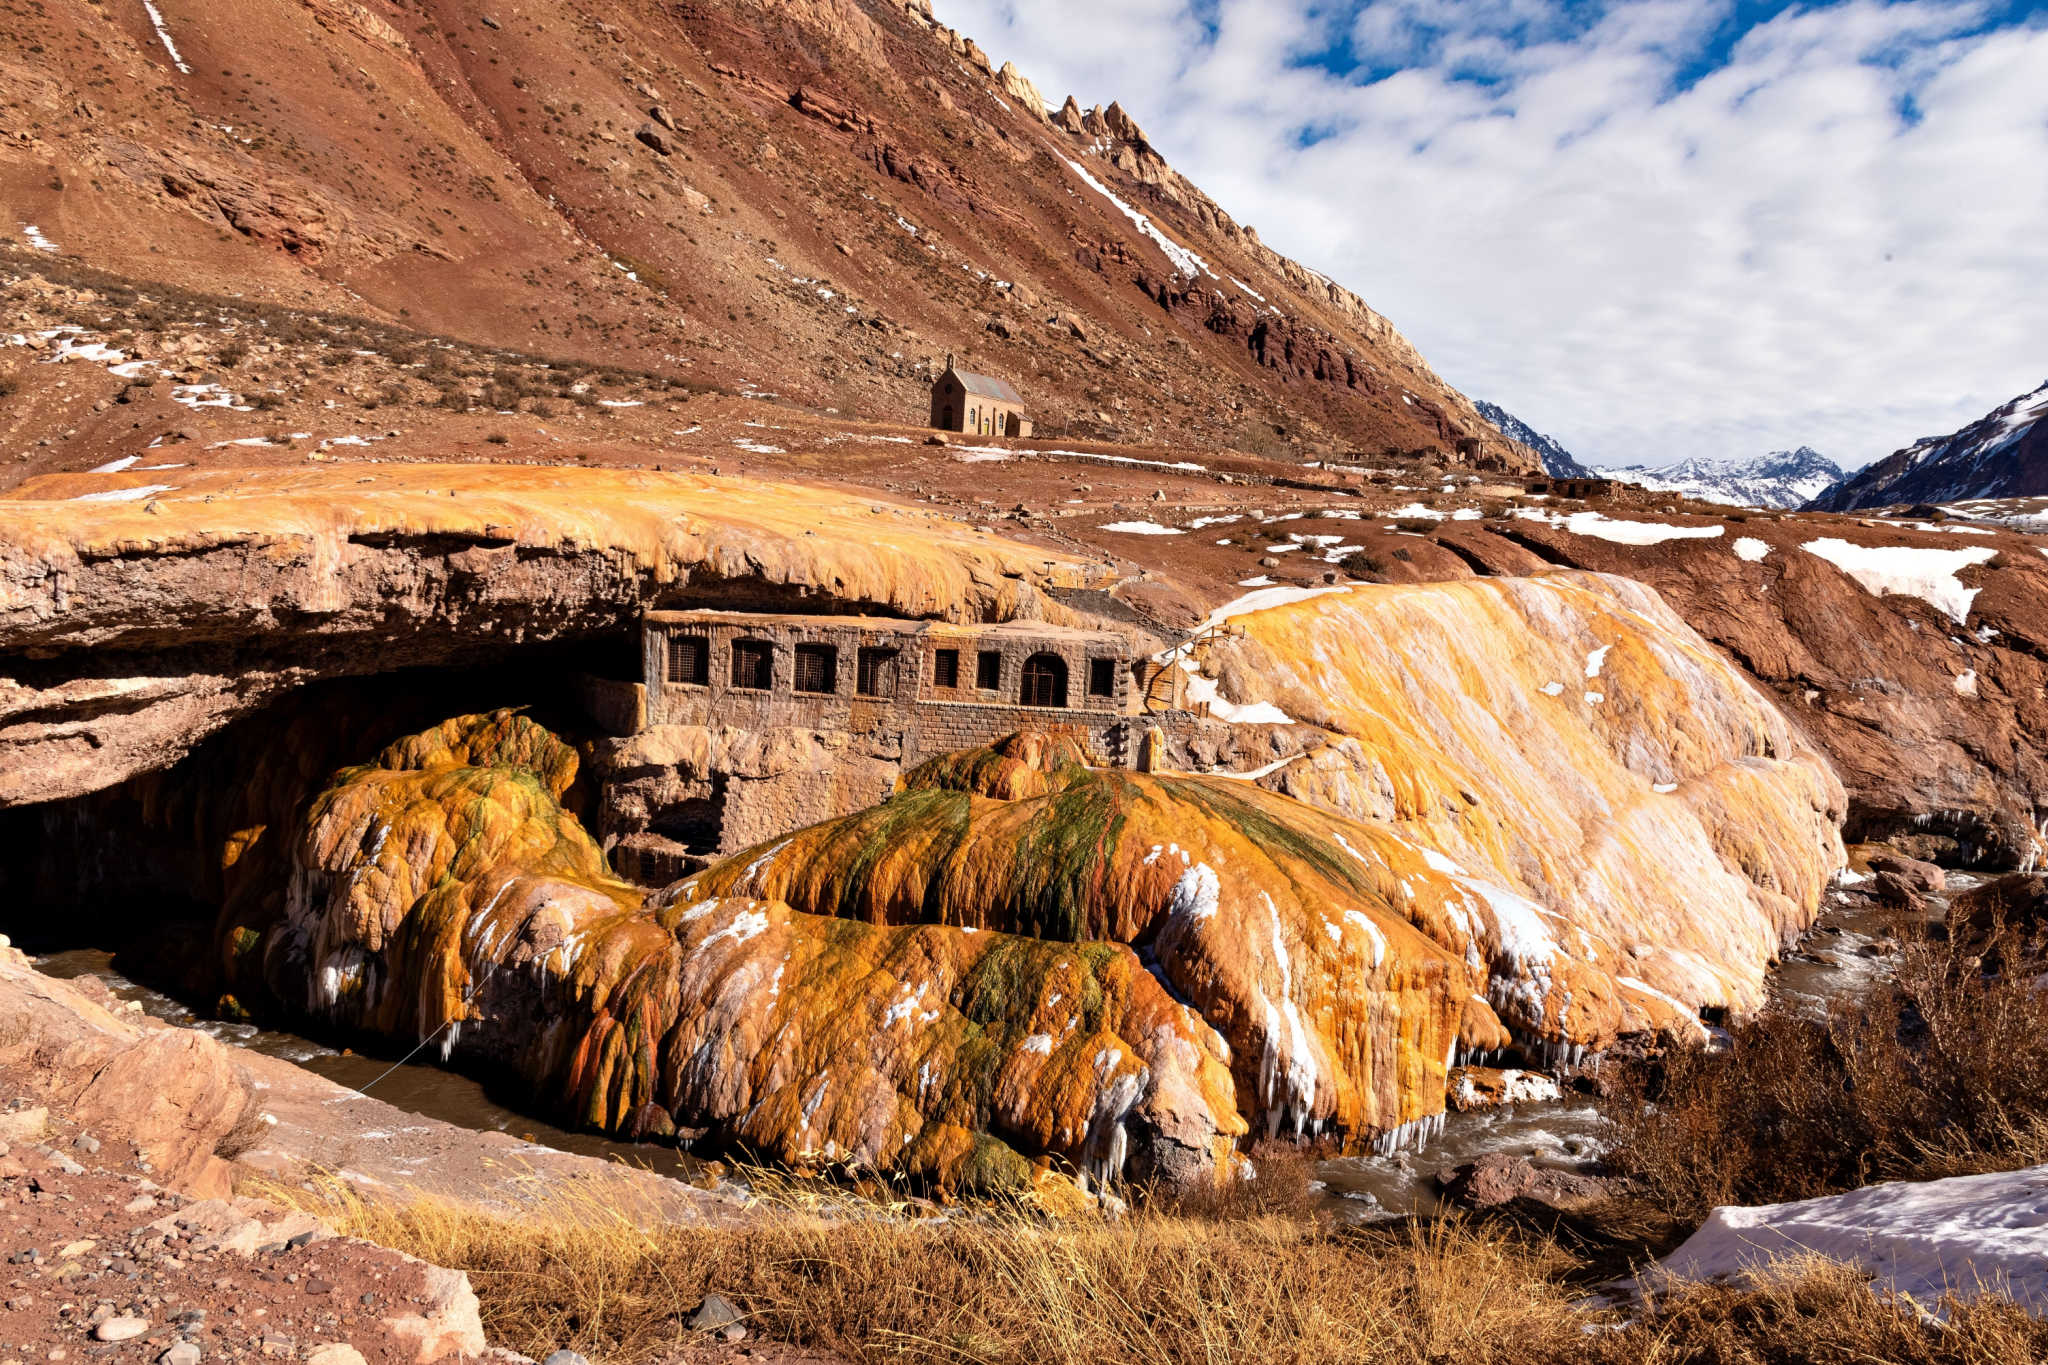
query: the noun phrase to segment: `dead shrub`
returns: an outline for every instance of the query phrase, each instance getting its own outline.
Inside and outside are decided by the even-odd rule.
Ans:
[[[1619,1134],[1608,1158],[1675,1219],[1694,1224],[1717,1204],[1782,1202],[1843,1191],[1879,1180],[1929,1178],[2025,1166],[2048,1159],[2048,1093],[2039,1082],[2048,1072],[2048,993],[2033,989],[2031,971],[1986,976],[1978,957],[1931,936],[1909,945],[1894,979],[1859,1001],[1838,1003],[1823,1020],[1782,1009],[1734,1025],[1725,1050],[1679,1049],[1630,1071],[1605,1107]]]
[[[1278,1140],[1260,1140],[1245,1153],[1252,1169],[1245,1178],[1233,1179],[1215,1187],[1184,1192],[1165,1198],[1160,1208],[1177,1216],[1225,1221],[1252,1219],[1270,1216],[1307,1220],[1317,1210],[1316,1153],[1307,1147]]]

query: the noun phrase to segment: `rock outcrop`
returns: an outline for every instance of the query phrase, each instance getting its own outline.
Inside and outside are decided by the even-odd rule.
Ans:
[[[642,905],[638,893],[609,877],[597,847],[557,802],[575,776],[575,755],[524,717],[503,713],[448,722],[338,774],[308,810],[282,915],[227,926],[221,946],[232,981],[253,1001],[260,991],[333,1027],[439,1042],[443,1058],[461,1055],[518,1075],[539,1101],[581,1125],[630,1136],[667,1136],[686,1126],[794,1165],[832,1164],[977,1189],[1025,1189],[1044,1178],[1051,1157],[1098,1176],[1141,1174],[1180,1186],[1218,1178],[1244,1125],[1235,1111],[1224,1044],[1121,944],[1048,942],[957,927],[884,928],[806,914],[740,893],[714,900],[668,895]]]
[[[676,474],[540,467],[384,465],[375,469],[182,471],[152,485],[150,475],[44,477],[13,492],[0,520],[0,806],[60,800],[172,762],[200,739],[294,687],[322,678],[499,660],[516,648],[625,630],[641,608],[683,599],[715,605],[733,593],[757,602],[864,604],[891,614],[973,620],[1068,616],[1040,588],[1086,581],[1089,569],[1064,557],[999,539],[925,512],[802,486]]]
[[[101,989],[75,988],[38,976],[18,950],[0,945],[0,1073],[31,1078],[31,1096],[106,1134],[132,1142],[166,1187],[201,1198],[225,1197],[232,1185],[229,1163],[217,1154],[248,1117],[253,1122],[254,1094],[229,1051],[202,1033],[151,1026]],[[14,1140],[32,1139],[39,1134],[15,1132]]]
[[[713,903],[738,894],[785,901],[802,911],[872,924],[944,925],[952,932],[1021,934],[1056,943],[1116,942],[1145,946],[1165,984],[1222,1034],[1235,1077],[1235,1107],[1264,1132],[1380,1137],[1441,1113],[1445,1071],[1460,1046],[1499,1048],[1509,1035],[1475,991],[1483,985],[1453,933],[1429,935],[1465,907],[1466,892],[1431,870],[1422,852],[1385,829],[1353,823],[1229,778],[1140,774],[1088,767],[1083,753],[1056,734],[1025,733],[995,746],[931,761],[905,778],[903,792],[865,813],[815,826],[728,860],[667,892],[675,904]],[[1533,1007],[1567,1008],[1560,996]],[[1482,912],[1476,931],[1492,932]]]
[[[1200,654],[1220,674],[1222,714],[1309,719],[1344,739],[1256,778],[1142,773],[1091,768],[1053,743],[1030,738],[925,764],[889,802],[739,855],[674,889],[686,899],[757,895],[872,923],[936,923],[1149,946],[1161,975],[1230,1042],[1241,1107],[1255,1128],[1382,1138],[1437,1115],[1459,1047],[1493,1049],[1509,1033],[1549,1057],[1604,1047],[1626,1032],[1697,1029],[1697,1009],[1759,1005],[1765,967],[1814,914],[1843,853],[1836,830],[1844,798],[1825,761],[1759,692],[1647,591],[1623,580],[1563,576],[1271,595]]]
[[[1808,925],[1844,853],[1837,833],[1845,797],[1825,757],[1733,666],[1642,584],[1604,575],[1550,575],[1272,594],[1274,605],[1228,618],[1231,635],[1197,651],[1202,666],[1247,717],[1258,703],[1346,738],[1325,757],[1288,764],[1260,780],[1282,792],[1400,831],[1454,882],[1503,889],[1541,909],[1526,938],[1503,934],[1492,974],[1527,987],[1553,953],[1615,983],[1615,994],[1572,991],[1573,1026],[1536,1028],[1533,1015],[1513,1021],[1559,1043],[1600,1043],[1624,1024],[1630,998],[1748,1009],[1760,1003],[1763,971],[1785,941]]]
[[[1885,840],[1916,856],[1952,865],[2007,869],[2038,863],[2047,851],[2039,809],[2048,803],[2048,765],[2037,737],[2048,731],[2048,562],[2035,539],[1958,523],[1864,521],[1851,523],[1816,517],[1753,517],[1733,522],[1613,509],[1559,513],[1526,509],[1509,520],[1439,532],[1439,538],[1478,565],[1506,575],[1531,572],[1530,554],[1545,563],[1633,578],[1655,590],[1671,609],[1742,668],[1829,757],[1850,798],[1845,833],[1852,841]]]
[[[1782,938],[1805,925],[1842,853],[1834,829],[1842,798],[1824,762],[1741,676],[1640,586],[1594,576],[1270,594],[1184,662],[1217,714],[1194,728],[1263,734],[1278,760],[1243,776],[1097,769],[1062,735],[1032,734],[926,763],[883,803],[745,852],[642,902],[573,814],[579,755],[530,719],[508,712],[462,717],[381,746],[368,761],[310,781],[296,743],[241,754],[242,786],[201,810],[170,781],[137,793],[147,819],[196,833],[204,872],[193,893],[220,906],[212,971],[222,992],[339,1030],[423,1043],[518,1078],[540,1102],[573,1123],[635,1137],[694,1130],[798,1166],[833,1163],[962,1188],[1029,1188],[1054,1168],[1195,1184],[1229,1170],[1237,1138],[1261,1130],[1391,1146],[1437,1122],[1459,1053],[1512,1044],[1553,1060],[1642,1031],[1692,1032],[1699,1007],[1750,1005]],[[699,511],[655,527],[710,543],[663,560],[675,572],[746,544],[754,571],[913,606],[929,573],[995,610],[1033,601],[1027,579],[978,580],[974,545],[895,550],[733,528],[750,504],[731,497],[714,532]],[[455,534],[450,523],[393,518],[409,536]],[[396,504],[419,517],[440,506],[411,489]],[[221,784],[219,745],[194,779]],[[106,606],[115,638],[133,622]]]

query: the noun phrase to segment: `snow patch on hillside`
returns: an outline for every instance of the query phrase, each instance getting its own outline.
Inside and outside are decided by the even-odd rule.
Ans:
[[[1802,548],[1841,569],[1868,591],[1879,596],[1895,594],[1918,597],[1930,603],[1960,625],[1965,623],[1978,589],[1964,586],[1956,576],[1959,570],[1991,560],[1998,550],[1988,546],[1949,549],[1909,546],[1862,546],[1837,538],[1824,538],[1805,543]]]
[[[1062,161],[1091,188],[1108,200],[1145,235],[1153,241],[1175,265],[1177,274],[1191,278],[1201,273],[1216,278],[1202,257],[1182,246],[1158,229],[1151,219],[1119,198],[1078,163],[1063,157]]]
[[[1638,546],[1647,546],[1678,539],[1708,539],[1723,536],[1725,529],[1724,525],[1684,526],[1665,523],[1616,520],[1594,511],[1563,514],[1543,509],[1523,508],[1513,512],[1516,517],[1559,527],[1573,534],[1595,537],[1617,543]]]
[[[152,0],[142,0],[143,7],[158,37],[177,70],[182,74],[190,74],[191,68],[186,64],[167,29],[163,16]]]
[[[108,490],[78,495],[68,500],[75,501],[104,502],[135,501],[148,498],[158,493],[173,491],[174,485],[149,484]]]

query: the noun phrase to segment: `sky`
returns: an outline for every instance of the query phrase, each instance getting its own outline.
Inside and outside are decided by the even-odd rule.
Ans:
[[[2048,379],[2048,0],[1850,0],[1805,5],[1751,0],[936,0],[937,16],[1034,79],[1051,104],[1121,102],[1169,160],[1272,246],[1341,281],[1389,318],[1455,388],[1500,404],[1588,461],[1608,465],[1749,456],[1809,444],[1849,468],[1961,426]]]

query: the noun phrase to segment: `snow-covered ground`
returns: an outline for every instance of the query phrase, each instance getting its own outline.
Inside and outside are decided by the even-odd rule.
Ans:
[[[1099,529],[1106,531],[1129,534],[1158,536],[1179,535],[1185,533],[1178,529],[1147,521],[1119,521],[1102,525]]]
[[[1693,1280],[1746,1276],[1777,1261],[1814,1253],[1865,1268],[1873,1277],[1873,1288],[1906,1296],[1930,1312],[1944,1293],[1968,1297],[1986,1289],[2003,1292],[2036,1311],[2048,1310],[2048,1165],[2011,1172],[1869,1186],[1845,1194],[1783,1204],[1717,1208],[1702,1227],[1659,1266],[1658,1278]]]
[[[1638,546],[1652,545],[1676,539],[1709,539],[1721,537],[1726,529],[1724,525],[1684,526],[1659,522],[1642,522],[1612,519],[1594,510],[1565,514],[1544,509],[1520,508],[1513,513],[1516,517],[1559,527],[1573,534],[1595,537],[1617,543]]]
[[[1930,603],[1960,625],[1965,624],[1978,589],[1964,586],[1956,576],[1961,569],[1988,561],[1999,552],[1992,546],[1972,546],[1956,549],[1910,546],[1861,546],[1839,538],[1823,538],[1805,543],[1801,548],[1835,565],[1868,591],[1879,596],[1894,594],[1914,596]]]

